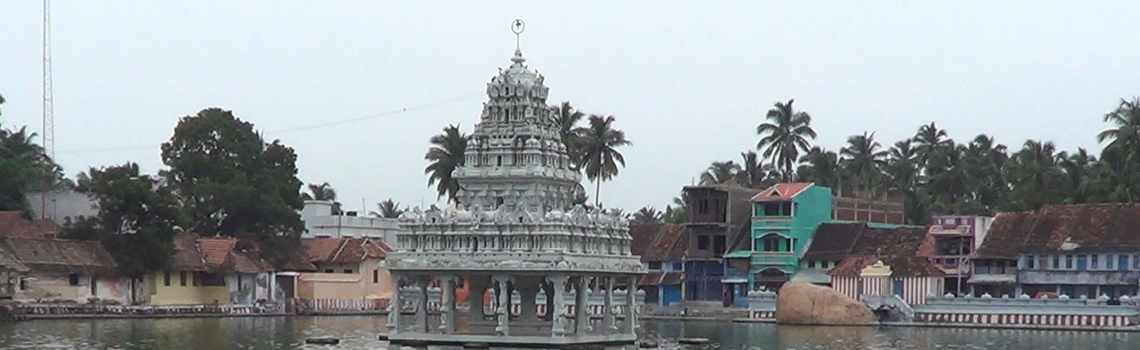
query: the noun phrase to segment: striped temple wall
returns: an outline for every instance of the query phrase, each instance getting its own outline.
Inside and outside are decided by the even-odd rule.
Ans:
[[[382,299],[303,299],[301,301],[309,311],[320,313],[359,312],[374,312],[383,311],[387,309],[389,305],[389,299],[384,298]]]
[[[1003,314],[981,313],[954,313],[950,312],[932,313],[916,313],[918,321],[928,323],[949,323],[972,324],[1005,325],[1069,326],[1082,327],[1124,327],[1136,324],[1136,316],[1120,315],[1085,315],[1035,314]]]
[[[1107,297],[1099,299],[1034,299],[1026,295],[1015,298],[994,298],[987,295],[980,298],[967,297],[959,298],[948,296],[929,296],[927,304],[915,308],[916,317],[919,322],[935,323],[951,323],[1069,327],[1123,327],[1140,325],[1140,304],[1133,303],[1128,297],[1121,297],[1119,305],[1110,304]]]
[[[927,295],[941,295],[944,289],[944,280],[939,277],[900,277],[894,278],[878,277],[832,276],[832,288],[849,297],[856,299],[861,295],[892,295],[895,283],[901,283],[902,293],[898,296],[910,305],[914,306],[926,304]]]
[[[162,306],[140,305],[106,305],[63,303],[19,303],[13,304],[15,313],[28,316],[47,315],[140,315],[154,316],[197,315],[218,314],[229,315],[276,314],[284,313],[283,307],[279,304],[268,304],[263,306],[251,305],[176,305]]]

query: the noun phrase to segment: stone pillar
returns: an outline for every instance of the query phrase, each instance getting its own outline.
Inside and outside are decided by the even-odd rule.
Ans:
[[[536,297],[540,287],[539,283],[535,283],[532,279],[528,279],[517,285],[520,295],[520,315],[519,319],[523,321],[538,321],[537,312]]]
[[[416,319],[415,330],[426,333],[430,332],[428,325],[428,314],[427,309],[428,305],[427,290],[430,279],[419,276],[415,278],[415,285],[418,297],[416,311]]]
[[[440,310],[441,320],[439,330],[440,334],[450,334],[455,332],[456,309],[455,304],[455,293],[456,277],[452,275],[445,275],[438,278],[440,286],[441,296],[441,306]]]
[[[402,300],[400,296],[400,290],[402,285],[403,275],[393,274],[392,278],[394,289],[388,309],[388,316],[387,327],[389,334],[397,334],[400,326],[400,308]]]
[[[604,295],[604,329],[608,332],[614,333],[617,329],[615,315],[613,311],[613,305],[612,303],[614,284],[616,280],[614,277],[606,277],[604,280],[604,286],[605,290]]]
[[[588,287],[589,277],[581,276],[577,278],[575,285],[575,314],[575,333],[578,335],[584,335],[590,332],[590,318],[588,301],[589,293],[589,289]]]
[[[552,337],[562,337],[566,332],[565,325],[566,327],[565,304],[564,298],[565,296],[565,289],[569,280],[568,276],[560,275],[554,275],[547,278],[550,282],[552,292],[548,294],[548,300],[552,301],[548,303],[548,313],[552,318]]]
[[[501,336],[510,336],[509,323],[511,314],[510,310],[511,306],[511,292],[510,285],[511,277],[506,275],[496,275],[492,277],[498,286],[498,309],[496,313],[498,322],[496,329],[497,334]]]
[[[637,282],[637,277],[627,277],[627,285],[625,309],[625,322],[631,335],[632,334],[636,334],[637,325],[636,316],[636,304]]]
[[[487,281],[485,276],[471,276],[469,281],[470,285],[470,292],[468,296],[469,311],[470,315],[469,317],[470,321],[482,321],[485,319],[484,302],[484,296],[488,286]]]
[[[546,297],[546,312],[542,319],[545,321],[553,321],[555,316],[560,314],[555,311],[555,291],[556,287],[554,283],[548,281],[544,281],[543,291]],[[560,285],[557,287],[565,287]],[[560,293],[557,295],[561,295]]]

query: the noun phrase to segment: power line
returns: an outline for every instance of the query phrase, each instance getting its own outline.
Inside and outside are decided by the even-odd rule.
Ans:
[[[281,134],[333,126],[372,119],[395,115],[442,106],[477,97],[483,95],[480,93],[474,93],[436,102],[398,109],[365,116],[323,123],[277,130],[267,131],[270,134]],[[153,145],[141,146],[129,146],[95,149],[75,150],[61,151],[60,154],[77,154],[100,153],[141,150],[151,150],[162,146],[161,144]]]

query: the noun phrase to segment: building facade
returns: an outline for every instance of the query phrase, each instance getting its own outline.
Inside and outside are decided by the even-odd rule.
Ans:
[[[387,256],[392,250],[383,242],[369,238],[324,238],[322,239],[304,239],[302,243],[313,264],[316,268],[315,272],[301,274],[298,283],[298,297],[307,300],[371,300],[390,299],[393,292],[391,276],[384,263]],[[370,303],[369,305],[378,305],[381,303]],[[315,310],[319,311],[334,311],[332,310]]]
[[[945,284],[948,290],[960,296],[969,289],[967,282],[972,272],[970,255],[980,246],[993,222],[993,218],[984,216],[948,216],[934,216],[928,230],[928,235],[934,239],[935,249],[931,258],[932,262],[946,274]]]
[[[1048,298],[1057,297],[1119,300],[1121,296],[1136,296],[1140,290],[1140,228],[1140,204],[1081,204],[1077,205],[1047,205],[1035,212],[1001,213],[996,216],[988,236],[974,255],[974,273],[969,282],[975,294],[1015,296],[1026,295],[1033,298]]]
[[[645,292],[645,303],[663,306],[675,306],[682,305],[684,301],[684,256],[689,238],[684,224],[636,224],[629,227],[633,242],[630,252],[641,257],[641,261],[645,264],[647,271],[638,281],[638,287]]]
[[[393,218],[386,218],[371,216],[358,216],[356,212],[334,213],[334,203],[330,201],[306,200],[301,214],[306,230],[302,238],[370,238],[379,239],[388,244],[394,244],[396,234],[399,230],[398,220]]]
[[[757,194],[759,190],[727,185],[706,185],[704,186],[687,186],[683,189],[688,202],[690,219],[687,223],[687,246],[684,256],[685,301],[721,301],[725,299],[724,283],[745,283],[748,276],[726,275],[725,262],[724,258],[734,247],[750,245],[751,198]]]

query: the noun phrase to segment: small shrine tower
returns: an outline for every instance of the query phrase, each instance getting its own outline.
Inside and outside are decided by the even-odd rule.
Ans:
[[[388,324],[391,345],[420,348],[430,345],[459,345],[479,342],[493,347],[562,347],[585,344],[632,346],[636,340],[637,310],[636,281],[645,270],[638,257],[631,254],[628,219],[571,203],[583,192],[578,171],[570,170],[570,160],[560,135],[556,107],[545,104],[548,92],[543,76],[527,67],[521,50],[516,49],[510,66],[491,79],[486,88],[487,99],[467,148],[464,164],[452,173],[461,186],[456,211],[415,209],[401,216],[396,252],[390,253],[387,262],[398,289],[415,293],[394,293]],[[440,318],[438,325],[428,319],[429,286],[438,286]],[[457,309],[456,290],[460,283],[469,283],[468,310],[464,314]],[[410,320],[398,311],[407,304],[416,314]],[[522,33],[522,21],[513,22],[515,34]],[[489,289],[493,300],[485,304],[482,298]],[[595,306],[589,301],[603,299]]]

